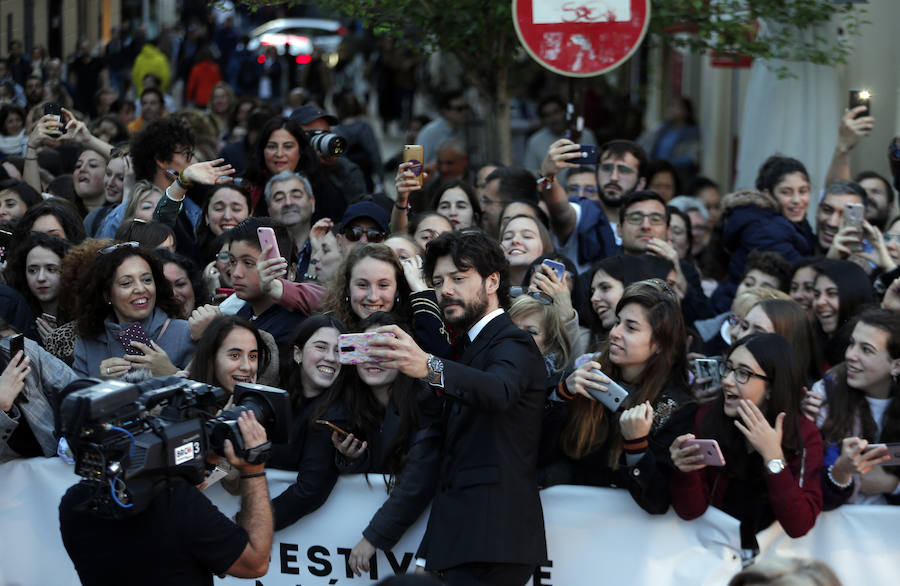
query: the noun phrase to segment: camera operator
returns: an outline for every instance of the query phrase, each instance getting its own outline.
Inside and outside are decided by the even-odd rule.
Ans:
[[[229,520],[195,487],[182,480],[172,480],[152,501],[147,509],[132,516],[118,520],[99,518],[91,514],[86,505],[94,489],[83,481],[69,489],[60,503],[60,526],[63,542],[84,585],[117,584],[146,584],[213,585],[212,574],[227,574],[242,578],[261,577],[267,573],[274,525],[263,463],[252,464],[236,456],[231,441],[225,440],[225,457],[241,474],[242,501],[237,524]],[[251,411],[239,415],[238,424],[245,445],[251,449],[267,442],[266,431]]]

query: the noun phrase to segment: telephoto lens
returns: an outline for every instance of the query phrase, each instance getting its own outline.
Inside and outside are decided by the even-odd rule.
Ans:
[[[344,138],[336,134],[323,130],[314,130],[307,133],[312,146],[322,157],[332,157],[341,155],[345,152],[347,144]]]

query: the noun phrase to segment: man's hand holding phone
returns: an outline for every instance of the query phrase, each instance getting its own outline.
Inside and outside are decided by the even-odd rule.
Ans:
[[[837,148],[840,152],[845,153],[854,148],[860,139],[871,134],[874,127],[875,118],[865,113],[869,107],[865,105],[858,105],[847,109],[844,113],[839,126],[839,134]]]

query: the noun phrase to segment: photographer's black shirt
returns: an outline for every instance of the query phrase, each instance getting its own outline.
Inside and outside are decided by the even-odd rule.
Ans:
[[[240,557],[249,540],[245,530],[228,519],[195,487],[183,482],[176,482],[154,499],[147,510],[132,517],[120,520],[101,519],[75,509],[91,495],[92,488],[80,483],[67,490],[60,504],[60,526],[63,542],[84,586],[120,584],[157,586],[167,584],[212,586],[214,574],[223,574]]]

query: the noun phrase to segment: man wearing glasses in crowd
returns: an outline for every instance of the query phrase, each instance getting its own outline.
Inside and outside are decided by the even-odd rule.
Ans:
[[[597,171],[598,201],[580,195],[569,197],[555,177],[565,169],[575,169],[579,165],[567,161],[583,156],[579,145],[567,139],[561,139],[551,144],[541,166],[540,192],[549,210],[552,231],[558,251],[572,259],[581,273],[589,268],[593,262],[614,254],[622,242],[617,233],[618,211],[625,197],[631,193],[643,189],[646,183],[647,156],[642,147],[633,141],[619,140],[610,141],[601,147]]]
[[[384,242],[388,233],[389,217],[387,212],[379,205],[372,201],[362,201],[350,205],[344,214],[339,225],[336,240],[342,255],[346,258],[354,247],[360,244]]]

